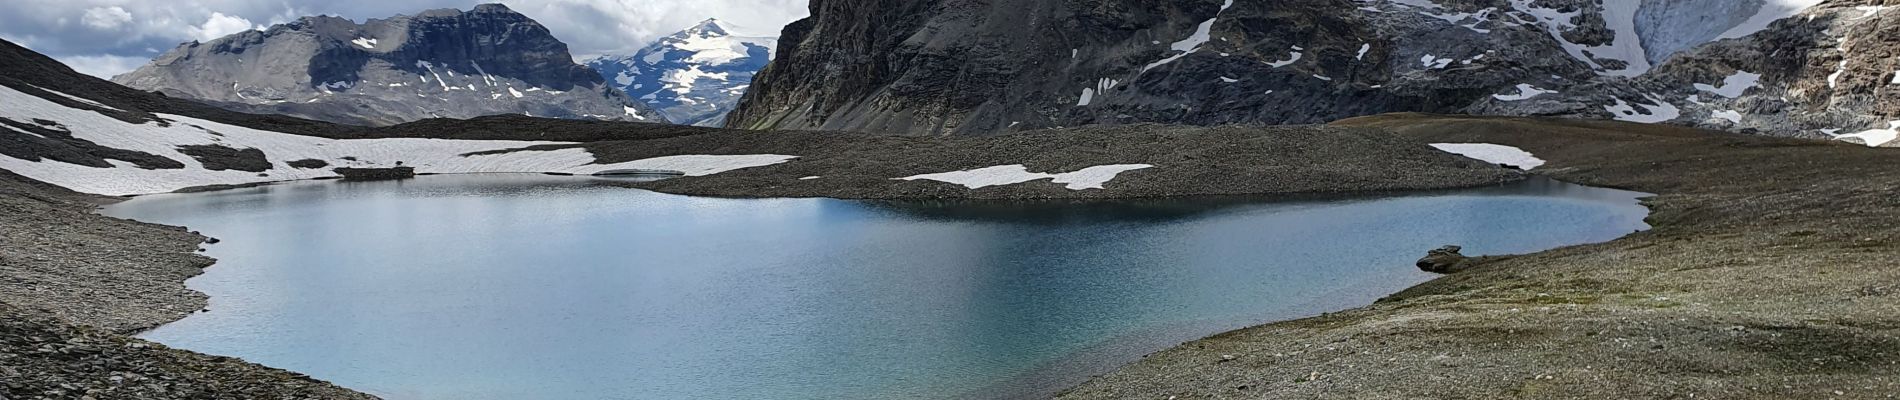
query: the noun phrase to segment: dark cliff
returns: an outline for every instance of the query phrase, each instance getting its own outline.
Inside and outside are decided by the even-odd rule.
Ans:
[[[921,134],[982,134],[1063,126],[1154,122],[1208,125],[1231,123],[1315,123],[1368,114],[1404,111],[1576,117],[1679,124],[1793,136],[1817,136],[1882,128],[1897,110],[1876,104],[1897,86],[1878,61],[1894,41],[1879,41],[1882,24],[1900,11],[1875,7],[1891,0],[1817,1],[1648,0],[1604,3],[1592,0],[1290,0],[1286,1],[1000,0],[875,1],[826,0],[811,2],[811,17],[786,27],[776,58],[728,120],[728,126],[755,129],[818,129]],[[1879,85],[1836,83],[1830,100],[1790,94],[1802,107],[1772,106],[1787,91],[1813,92],[1814,79],[1837,72],[1831,64],[1820,74],[1775,72],[1839,61],[1852,57],[1845,70],[1865,72],[1851,78]],[[1697,85],[1724,86],[1724,79],[1766,75],[1760,83],[1715,101]],[[1790,119],[1788,112],[1844,107],[1846,116]]]

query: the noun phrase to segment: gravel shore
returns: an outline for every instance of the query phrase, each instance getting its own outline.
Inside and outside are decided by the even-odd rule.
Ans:
[[[195,253],[204,237],[177,228],[99,216],[92,210],[111,199],[74,193],[0,170],[0,399],[351,399],[371,397],[293,373],[226,358],[172,349],[126,335],[184,317],[205,306],[205,295],[186,288],[182,282],[213,262]]]
[[[1900,185],[1900,151],[1826,142],[1721,134],[1676,127],[1603,122],[1430,116],[1411,114],[1350,119],[1337,125],[1388,128],[1402,136],[1433,142],[1482,142],[1518,146],[1551,162],[1536,172],[1572,182],[1658,193],[1647,201],[1655,229],[1607,243],[1569,247],[1486,264],[1406,290],[1370,306],[1314,318],[1275,323],[1224,333],[1168,349],[1063,393],[1063,399],[1179,398],[1496,399],[1708,398],[1729,399],[1874,399],[1900,396],[1900,267],[1900,199],[1893,190]]]

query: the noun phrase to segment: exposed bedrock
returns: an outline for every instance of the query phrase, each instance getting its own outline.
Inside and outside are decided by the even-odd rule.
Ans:
[[[1568,117],[1686,125],[1769,135],[1843,139],[1865,144],[1887,144],[1900,120],[1900,88],[1892,62],[1900,10],[1888,0],[1685,0],[1365,0],[1220,1],[1077,0],[921,1],[828,0],[811,2],[812,16],[786,27],[775,60],[758,78],[726,126],[750,129],[817,129],[929,135],[981,134],[1094,124],[1167,123],[1210,125],[1233,123],[1321,123],[1348,117],[1400,111]]]

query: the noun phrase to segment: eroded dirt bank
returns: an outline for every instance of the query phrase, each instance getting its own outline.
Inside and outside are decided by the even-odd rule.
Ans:
[[[1900,248],[1895,237],[1900,215],[1900,152],[1823,142],[1722,134],[1675,127],[1604,122],[1458,117],[1403,114],[1349,119],[1335,125],[1387,128],[1403,136],[1433,142],[1482,142],[1518,146],[1551,162],[1537,172],[1571,182],[1651,192],[1652,230],[1607,243],[1571,247],[1513,258],[1426,283],[1360,309],[1232,331],[1172,348],[1065,392],[1061,398],[1329,398],[1352,399],[1413,398],[1755,398],[1891,398],[1900,394]]]

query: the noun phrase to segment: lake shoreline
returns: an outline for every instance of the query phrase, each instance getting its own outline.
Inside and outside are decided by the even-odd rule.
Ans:
[[[1353,128],[1228,126],[1211,128],[1143,125],[1119,127],[1091,127],[994,138],[928,138],[807,132],[720,132],[649,139],[583,143],[605,163],[673,154],[767,153],[775,149],[803,155],[797,162],[659,182],[627,182],[630,187],[675,194],[734,197],[824,197],[854,199],[1100,199],[1210,195],[1379,192],[1480,187],[1524,180],[1524,173],[1430,149],[1422,144],[1392,140],[1379,130]],[[184,229],[97,215],[97,205],[124,200],[120,197],[83,194],[6,172],[0,180],[9,194],[0,205],[24,211],[7,213],[7,226],[34,228],[3,231],[7,243],[38,243],[34,246],[8,246],[8,259],[21,261],[0,272],[0,314],[16,325],[7,328],[83,340],[141,344],[136,350],[80,350],[107,359],[90,375],[27,364],[60,361],[40,356],[1,361],[0,377],[19,385],[5,388],[8,397],[70,392],[60,385],[102,390],[119,385],[103,380],[113,372],[145,371],[155,365],[194,374],[153,375],[194,382],[187,393],[174,388],[137,392],[153,398],[227,391],[230,385],[284,388],[265,397],[345,398],[363,395],[297,374],[228,358],[181,351],[127,336],[181,319],[206,307],[207,296],[183,285],[215,261],[198,254],[199,244],[214,240]],[[1053,171],[1110,163],[1173,160],[1152,170],[1125,172],[1106,182],[1107,189],[1074,190],[1045,180],[976,189],[940,182],[895,180],[891,177],[1013,163]],[[8,341],[5,350],[34,355],[38,342]],[[799,180],[812,169],[840,172],[825,180]],[[124,231],[113,237],[89,237],[82,231]],[[280,181],[203,188],[241,189]],[[49,249],[107,249],[108,253]],[[24,335],[0,335],[0,339],[25,339]]]
[[[1900,185],[1900,174],[1890,170],[1900,152],[1816,141],[1727,134],[1680,127],[1594,121],[1400,114],[1349,119],[1335,124],[1390,129],[1400,136],[1437,143],[1495,143],[1519,147],[1551,162],[1536,172],[1578,184],[1657,193],[1646,201],[1653,229],[1612,241],[1527,254],[1417,285],[1369,306],[1323,316],[1254,326],[1184,343],[1063,392],[1062,399],[1155,398],[1723,398],[1877,398],[1900,390],[1900,330],[1891,296],[1900,294],[1900,250],[1895,245],[1900,206],[1888,190]]]
[[[293,398],[364,399],[375,398],[295,373],[235,359],[180,350],[130,336],[137,332],[180,319],[205,307],[206,295],[186,288],[183,281],[198,275],[215,261],[195,252],[208,238],[182,228],[107,217],[94,212],[100,207],[123,199],[80,194],[0,170],[0,243],[0,305],[0,398],[132,398],[143,399],[192,398]]]
[[[1797,223],[1805,228],[1766,237],[1715,239],[1716,245],[1690,245],[1681,242],[1735,234],[1731,225],[1710,226],[1702,219],[1738,224],[1732,218],[1697,215],[1696,207],[1710,207],[1706,197],[1724,197],[1770,183],[1751,183],[1763,176],[1817,177],[1853,173],[1880,179],[1874,186],[1892,187],[1900,178],[1875,168],[1881,164],[1840,162],[1763,172],[1740,161],[1763,150],[1803,149],[1806,157],[1846,154],[1858,159],[1892,160],[1878,150],[1808,141],[1716,134],[1686,128],[1649,128],[1632,124],[1387,115],[1343,123],[1391,129],[1406,137],[1434,142],[1486,142],[1512,144],[1554,161],[1538,173],[1585,185],[1660,193],[1657,199],[1645,202],[1653,211],[1655,230],[1606,243],[1546,251],[1407,289],[1374,306],[1226,333],[1167,350],[1064,393],[1071,398],[1203,394],[1215,397],[1260,396],[1263,393],[1302,394],[1325,398],[1430,393],[1438,396],[1509,393],[1499,384],[1548,383],[1544,373],[1523,376],[1529,370],[1485,371],[1480,376],[1497,382],[1457,379],[1455,385],[1428,384],[1418,392],[1407,392],[1422,376],[1436,376],[1426,367],[1361,372],[1353,386],[1308,385],[1343,375],[1343,372],[1318,367],[1338,359],[1314,352],[1271,351],[1262,335],[1312,340],[1307,345],[1332,343],[1330,337],[1350,339],[1347,328],[1374,320],[1432,317],[1465,318],[1462,313],[1419,314],[1419,309],[1487,297],[1480,294],[1546,268],[1572,275],[1589,275],[1585,283],[1554,281],[1541,289],[1569,302],[1559,306],[1596,307],[1579,299],[1595,295],[1593,302],[1604,301],[1602,284],[1588,282],[1656,277],[1656,270],[1630,271],[1629,277],[1613,278],[1616,272],[1578,271],[1589,266],[1606,264],[1604,250],[1638,259],[1681,259],[1642,249],[1659,246],[1694,254],[1685,261],[1720,268],[1735,257],[1724,257],[1710,253],[1736,250],[1725,246],[1774,245],[1785,240],[1855,252],[1852,266],[1871,265],[1862,257],[1893,262],[1896,252],[1837,240],[1847,236],[1867,236],[1869,244],[1892,241],[1893,229],[1864,225],[1828,226],[1825,214],[1801,213],[1776,222]],[[15,300],[0,302],[7,332],[42,332],[51,337],[110,344],[83,348],[75,352],[111,358],[107,368],[142,363],[188,372],[175,375],[179,381],[193,382],[196,393],[249,393],[281,398],[283,396],[337,398],[368,397],[300,375],[218,356],[189,353],[121,335],[181,318],[203,306],[203,295],[184,288],[183,281],[195,273],[137,283],[183,293],[157,303],[138,303],[105,294],[57,305],[53,302],[14,304]],[[189,257],[204,237],[171,228],[100,216],[91,211],[104,199],[30,182],[11,174],[1,180],[19,195],[6,196],[0,203],[23,212],[9,213],[8,218],[41,218],[34,226],[57,227],[54,234],[8,240],[48,240],[62,246],[81,243],[80,234],[58,234],[83,228],[125,229],[149,236],[152,229],[169,232],[156,237],[153,243],[133,244],[105,240],[79,244],[111,249],[167,254],[124,269],[198,270],[210,262]],[[40,395],[62,383],[84,388],[110,388],[109,371],[67,371],[53,366],[38,370],[23,367],[56,359],[40,355],[1,361],[0,375],[19,385],[3,388],[10,397]],[[1816,325],[1798,319],[1742,320],[1728,325],[1841,336],[1873,344],[1873,349],[1892,349],[1893,331],[1866,327],[1877,332],[1844,332],[1852,323],[1884,323],[1866,310],[1846,310],[1854,320]],[[1449,346],[1467,346],[1459,329],[1433,329],[1387,340],[1408,340],[1404,352],[1444,352]],[[760,181],[758,175],[714,183],[711,179],[653,186],[659,192],[722,195]],[[1499,310],[1472,312],[1478,319],[1534,331],[1550,326],[1605,330],[1587,321],[1483,320]],[[1716,163],[1719,167],[1691,176],[1653,173],[1653,163]],[[1577,362],[1571,356],[1508,354],[1489,359],[1489,362],[1543,364]],[[1821,374],[1830,387],[1871,382],[1885,373]],[[98,317],[88,313],[116,314],[110,310],[149,310],[152,304],[181,310],[155,317],[150,315]],[[1701,305],[1696,310],[1677,310],[1695,316],[1702,325],[1719,327],[1713,313],[1731,309]],[[40,343],[5,334],[7,350],[35,355]],[[1840,277],[1891,279],[1891,274],[1856,270],[1816,284],[1840,286]],[[62,271],[58,259],[13,255],[40,270]],[[1555,348],[1586,349],[1598,344],[1590,338],[1569,337]],[[1627,307],[1662,297],[1681,300],[1681,295],[1666,291],[1643,289],[1665,294],[1615,302]],[[1680,317],[1680,313],[1623,315],[1633,321],[1661,321]],[[1877,222],[1893,221],[1892,212],[1851,205]],[[1669,371],[1642,370],[1608,377],[1620,382]],[[1797,350],[1865,363],[1865,358],[1801,347]],[[1604,389],[1556,385],[1556,393],[1597,393]],[[1833,184],[1828,193],[1864,200],[1865,195]],[[1469,338],[1500,342],[1515,340],[1515,335],[1479,334]],[[1519,308],[1551,305],[1538,299],[1539,292],[1511,291],[1534,299]],[[1875,285],[1847,292],[1888,293],[1898,289]],[[1746,279],[1743,276],[1700,278],[1730,285]],[[1616,130],[1658,129],[1669,133],[1621,134]],[[1656,384],[1637,388],[1652,394],[1674,387]],[[1243,356],[1245,362],[1218,361],[1222,352]],[[1532,132],[1550,125],[1577,132]],[[1748,205],[1720,204],[1720,210],[1747,210]],[[1799,199],[1777,198],[1778,206],[1798,205]],[[1630,148],[1629,143],[1668,144],[1654,148]],[[1432,356],[1410,361],[1443,364]],[[59,276],[32,276],[36,280],[61,279]],[[1817,392],[1773,391],[1774,395]],[[84,282],[53,282],[59,285],[84,285]],[[1362,368],[1383,363],[1360,362]],[[1821,390],[1809,383],[1802,390]]]

